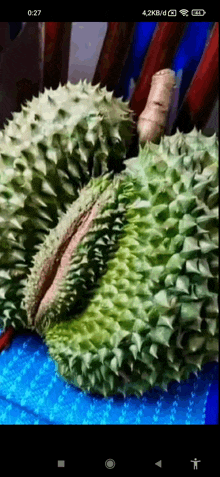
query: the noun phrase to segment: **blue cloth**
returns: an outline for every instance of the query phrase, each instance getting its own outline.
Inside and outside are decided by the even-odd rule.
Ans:
[[[124,101],[129,99],[129,87],[131,78],[133,78],[135,83],[136,83],[141,73],[142,66],[154,32],[158,22],[137,22],[135,28],[133,39],[128,56],[123,67],[121,75],[117,85],[116,85],[114,89],[116,97],[123,97]]]
[[[192,374],[186,382],[174,383],[168,387],[168,392],[157,389],[145,393],[141,399],[134,397],[123,398],[117,397],[106,398],[95,395],[87,395],[77,388],[66,383],[56,372],[56,365],[49,356],[48,349],[41,338],[37,335],[28,332],[16,337],[8,350],[4,351],[0,355],[0,425],[15,424],[41,424],[45,425],[68,424],[162,424],[201,424],[218,424],[218,363],[209,363],[203,367],[202,371],[198,373],[198,377]]]

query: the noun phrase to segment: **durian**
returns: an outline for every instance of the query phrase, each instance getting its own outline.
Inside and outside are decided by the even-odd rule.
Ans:
[[[100,88],[100,84],[93,86],[85,80],[76,84],[68,83],[54,90],[46,89],[36,97],[22,105],[21,111],[13,113],[13,119],[8,122],[0,133],[0,322],[5,328],[11,325],[17,327],[26,325],[26,316],[20,306],[22,287],[33,256],[37,248],[51,228],[56,226],[61,216],[78,196],[81,188],[86,185],[91,177],[97,177],[105,172],[122,170],[129,142],[133,134],[132,130],[133,118],[127,102],[123,102],[121,98],[116,98],[105,88]]]
[[[58,225],[48,233],[32,261],[32,265],[22,287],[21,311],[27,315],[27,328],[37,331],[47,344],[50,355],[56,361],[59,374],[66,380],[86,392],[109,396],[117,394],[142,396],[144,392],[154,387],[167,389],[168,383],[187,379],[191,372],[198,372],[207,361],[218,360],[218,141],[216,135],[208,138],[194,128],[188,135],[177,131],[175,135],[161,138],[160,144],[147,143],[139,148],[139,156],[126,161],[126,169],[116,174],[109,172],[90,180],[81,191],[79,196],[62,216]]]

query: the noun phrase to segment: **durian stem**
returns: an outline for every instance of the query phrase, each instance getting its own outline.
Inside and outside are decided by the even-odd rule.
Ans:
[[[161,136],[164,132],[172,91],[175,85],[175,73],[170,69],[163,69],[152,76],[151,88],[149,94],[146,105],[138,120],[137,129],[139,136],[139,141],[143,143],[147,141],[158,142]]]
[[[12,326],[10,326],[1,334],[0,339],[0,353],[4,350],[8,349],[11,344],[13,337],[15,333],[15,328]]]

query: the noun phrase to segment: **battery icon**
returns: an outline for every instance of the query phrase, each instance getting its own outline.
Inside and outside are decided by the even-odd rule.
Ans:
[[[193,9],[195,10],[191,10],[192,17],[193,16],[204,16],[206,13],[204,9]]]

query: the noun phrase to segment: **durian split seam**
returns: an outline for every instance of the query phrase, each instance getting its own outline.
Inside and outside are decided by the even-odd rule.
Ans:
[[[40,297],[37,297],[36,307],[33,314],[32,311],[33,319],[32,325],[36,324],[38,320],[46,310],[48,304],[55,297],[58,286],[68,268],[69,263],[74,251],[82,238],[88,231],[92,224],[92,222],[96,216],[99,210],[98,204],[94,204],[92,208],[81,217],[77,226],[73,223],[70,230],[67,231],[57,252],[54,256],[48,259],[42,271],[39,282],[39,293]]]

